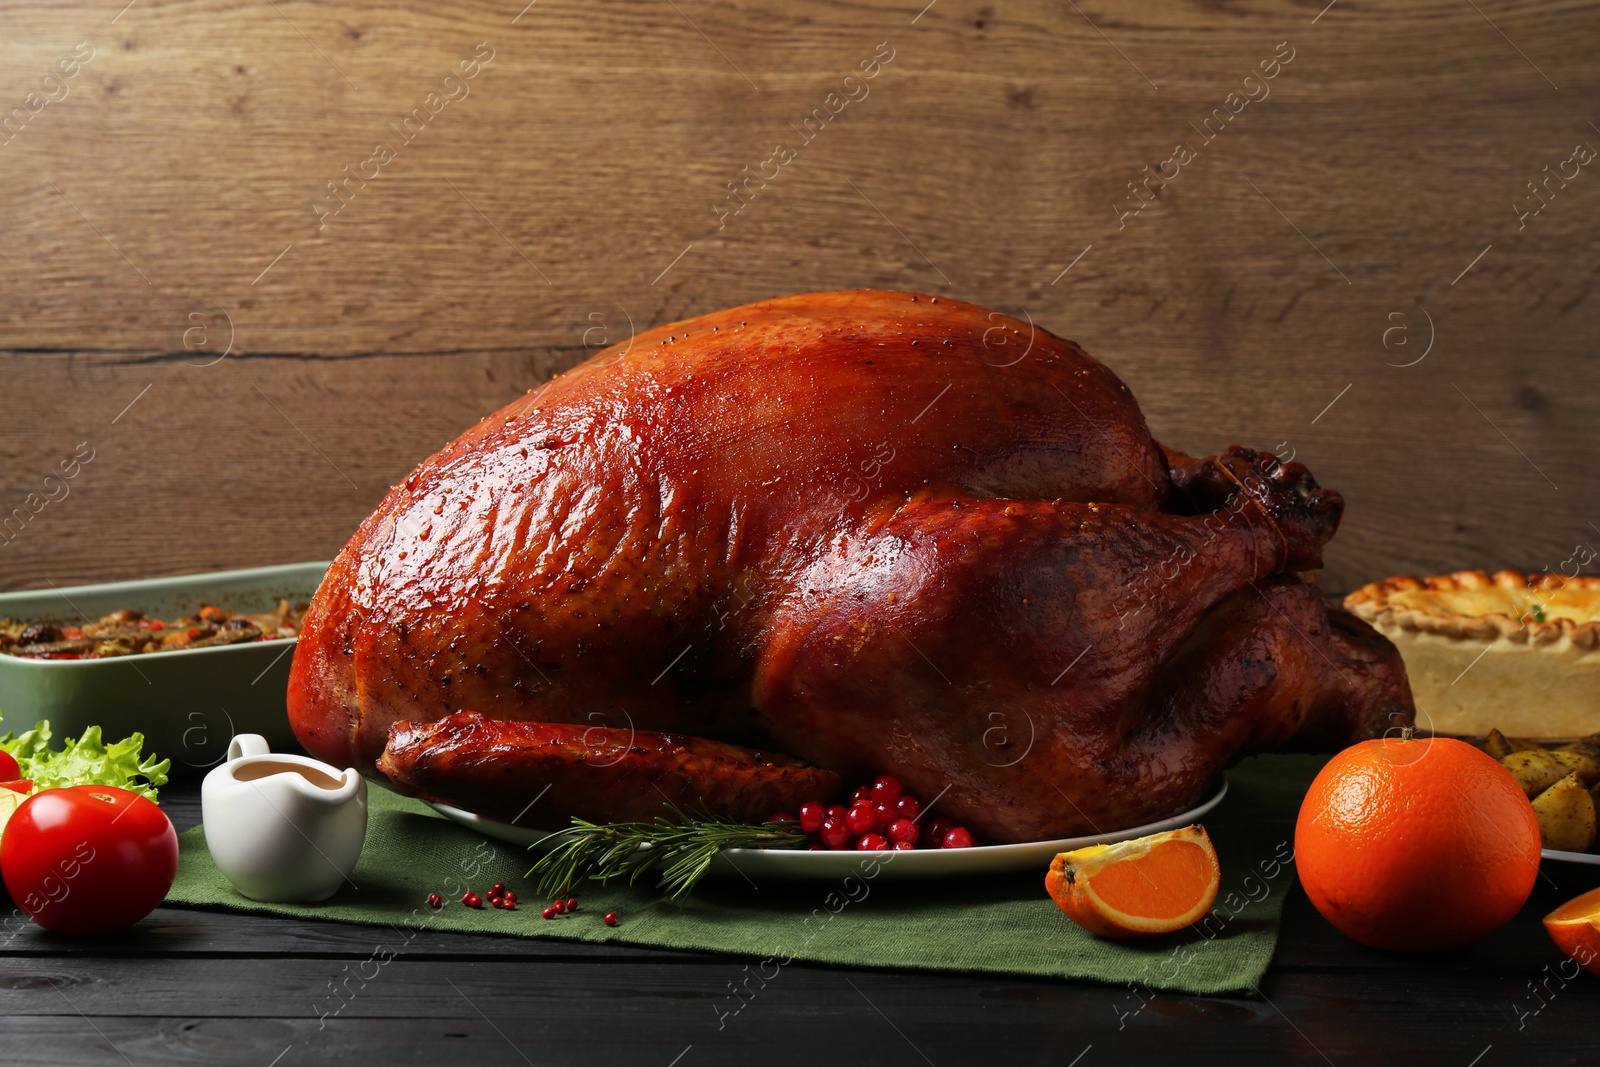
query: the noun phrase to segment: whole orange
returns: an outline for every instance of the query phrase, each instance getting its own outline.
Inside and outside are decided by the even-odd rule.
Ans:
[[[1362,742],[1335,755],[1312,782],[1300,810],[1295,833],[1295,862],[1302,885],[1317,910],[1343,933],[1364,944],[1379,949],[1425,951],[1458,947],[1481,940],[1508,922],[1526,902],[1538,874],[1541,844],[1537,818],[1523,790],[1498,761],[1463,741],[1405,737]]]

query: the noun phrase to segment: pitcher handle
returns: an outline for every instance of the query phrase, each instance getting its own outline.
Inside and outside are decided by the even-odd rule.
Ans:
[[[238,734],[233,737],[228,748],[227,760],[231,762],[242,757],[266,755],[270,753],[270,747],[267,741],[261,734]]]

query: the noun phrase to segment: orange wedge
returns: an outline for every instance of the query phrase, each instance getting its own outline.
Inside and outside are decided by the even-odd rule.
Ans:
[[[1543,924],[1556,945],[1573,960],[1592,973],[1600,975],[1600,887],[1570,901],[1544,917]]]
[[[1220,871],[1216,853],[1205,830],[1199,824],[1123,842],[1091,846],[1055,856],[1045,878],[1046,891],[1069,918],[1090,931],[1108,938],[1139,938],[1168,933],[1195,923],[1211,909],[1219,891]]]

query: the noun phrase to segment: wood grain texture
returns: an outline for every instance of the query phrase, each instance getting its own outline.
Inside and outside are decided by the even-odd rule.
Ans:
[[[1017,1062],[1097,1062],[1106,1058],[1228,1064],[1260,1062],[1468,1064],[1492,1045],[1494,1062],[1586,1062],[1600,1053],[1591,1021],[1600,986],[1583,978],[1561,985],[1549,977],[1560,958],[1537,924],[1540,913],[1600,878],[1596,869],[1554,865],[1513,924],[1482,944],[1448,955],[1421,956],[1367,951],[1334,932],[1295,888],[1286,903],[1280,948],[1258,998],[1136,994],[1128,988],[1008,977],[892,973],[791,964],[723,1026],[717,1012],[749,961],[709,954],[441,933],[405,944],[384,928],[166,907],[119,935],[89,940],[58,937],[26,925],[0,945],[0,1051],[8,1062],[84,1064],[126,1061],[138,1064],[413,1063],[537,1064],[823,1062],[890,1064]],[[190,776],[163,789],[163,805],[180,828],[198,819],[198,780]],[[330,982],[366,972],[380,942],[395,953],[368,982],[350,981],[345,1009],[327,1018]],[[1536,1002],[1528,984],[1548,981]]]
[[[1600,24],[1573,0],[1395,5],[1249,0],[1239,3],[878,2],[518,4],[215,3],[139,0],[134,6],[8,2],[0,51],[0,117],[24,110],[0,138],[0,362],[0,516],[10,513],[81,440],[94,443],[96,460],[0,550],[0,588],[328,557],[391,483],[460,428],[584,353],[585,343],[781,292],[874,285],[946,293],[1011,311],[1082,343],[1130,382],[1158,437],[1192,451],[1240,443],[1294,453],[1350,502],[1325,583],[1340,590],[1392,573],[1503,566],[1558,569],[1581,541],[1600,545],[1595,467],[1600,177],[1584,168],[1520,225],[1513,205],[1582,141],[1600,147],[1587,104],[1600,88]],[[883,41],[894,57],[808,142],[795,130]],[[395,156],[321,223],[313,206],[382,140]],[[717,207],[782,141],[796,154],[719,229]],[[1135,215],[1130,189],[1183,141],[1195,157]],[[494,54],[433,116],[428,95],[483,42]],[[41,81],[81,41],[95,53],[70,80]],[[429,120],[409,142],[395,128],[417,107]],[[1243,79],[1290,51],[1270,82]],[[32,113],[29,92],[59,96]]]
[[[1304,1062],[1466,1064],[1489,1048],[1503,1050],[1508,1062],[1587,1062],[1600,1051],[1590,1020],[1599,994],[1582,981],[1557,990],[1520,1031],[1513,1006],[1534,1004],[1525,983],[1541,973],[1461,973],[1441,964],[1428,973],[1271,974],[1259,999],[1156,995],[1143,1008],[1127,989],[1067,983],[788,967],[720,1030],[716,1009],[744,973],[742,961],[609,964],[605,959],[527,962],[508,958],[391,960],[332,1018],[319,1017],[331,983],[357,968],[348,960],[302,956],[210,959],[198,954],[178,960],[108,960],[85,954],[70,959],[14,961],[1,1002],[0,1046],[36,1063],[112,1063],[119,1051],[135,1063],[267,1064],[287,1049],[304,1062],[574,1064],[629,1062],[669,1064],[689,1047],[698,1063],[811,1063],[832,1061],[844,1047],[851,1063],[1069,1062],[1087,1048],[1134,1063],[1181,1054],[1186,1062],[1216,1064]]]

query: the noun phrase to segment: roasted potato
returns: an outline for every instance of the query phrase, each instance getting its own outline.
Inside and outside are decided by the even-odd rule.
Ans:
[[[1552,754],[1572,773],[1576,773],[1586,787],[1593,785],[1600,780],[1600,752],[1591,747],[1571,746],[1553,750]]]
[[[1578,773],[1586,786],[1591,786],[1600,780],[1600,734],[1592,736],[1556,747],[1552,750],[1568,765],[1569,769]]]
[[[1536,797],[1560,780],[1573,772],[1555,752],[1542,749],[1533,749],[1513,752],[1499,760],[1512,775],[1530,798]]]
[[[1596,807],[1591,794],[1581,783],[1576,773],[1570,773],[1541,792],[1531,801],[1538,820],[1543,848],[1584,853],[1593,846],[1596,835]]]
[[[1501,760],[1516,751],[1505,736],[1497,729],[1492,729],[1484,740],[1484,751],[1496,760]]]

